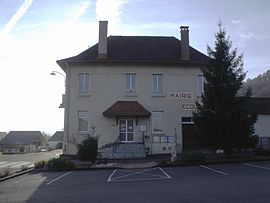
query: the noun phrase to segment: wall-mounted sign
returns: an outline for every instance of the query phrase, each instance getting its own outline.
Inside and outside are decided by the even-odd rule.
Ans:
[[[182,110],[195,110],[196,108],[196,104],[190,103],[183,103],[182,106]]]
[[[193,93],[191,92],[170,92],[169,95],[169,99],[193,99]]]
[[[143,124],[140,124],[139,127],[139,132],[147,132],[147,126]]]

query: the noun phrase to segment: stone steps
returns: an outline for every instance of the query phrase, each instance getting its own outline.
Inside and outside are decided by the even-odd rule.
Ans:
[[[146,156],[144,145],[145,144],[137,143],[121,143],[101,148],[97,151],[102,155],[103,158],[114,159],[118,159],[137,158],[145,158]]]

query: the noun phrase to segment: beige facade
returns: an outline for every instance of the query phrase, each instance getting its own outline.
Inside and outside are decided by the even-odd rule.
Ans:
[[[76,56],[56,61],[65,72],[66,76],[64,138],[64,154],[76,154],[76,145],[82,141],[89,134],[99,137],[99,148],[114,143],[129,144],[126,151],[121,151],[122,157],[132,157],[134,153],[138,152],[138,147],[143,145],[143,152],[139,154],[141,158],[144,153],[151,154],[157,154],[177,152],[182,153],[182,118],[191,118],[198,96],[202,91],[201,69],[207,61],[207,57],[203,54],[189,46],[189,31],[188,26],[180,26],[181,41],[174,37],[116,36],[107,37],[107,21],[100,21],[99,34],[99,42],[93,46]],[[133,152],[129,150],[132,143],[136,144]],[[122,153],[130,153],[128,156]],[[108,113],[109,108],[112,112]]]
[[[179,154],[182,149],[182,140],[181,117],[192,117],[192,113],[198,94],[198,76],[201,74],[200,67],[192,67],[172,65],[172,66],[145,65],[139,64],[135,65],[125,64],[118,65],[106,64],[87,64],[85,65],[78,65],[70,67],[70,76],[66,77],[71,81],[66,81],[70,86],[70,101],[68,111],[68,130],[65,142],[68,154],[76,154],[76,144],[82,141],[86,133],[93,134],[91,126],[94,127],[94,134],[99,136],[99,147],[109,143],[113,143],[119,135],[119,122],[117,123],[115,118],[104,117],[102,113],[117,101],[137,101],[150,112],[163,112],[163,132],[154,133],[152,129],[153,127],[152,115],[150,118],[139,118],[137,123],[135,117],[119,117],[118,120],[125,119],[132,119],[134,131],[132,142],[139,143],[143,142],[142,132],[139,132],[139,125],[145,125],[148,131],[144,132],[145,144],[150,150],[150,154],[171,153],[175,141],[177,142]],[[90,91],[88,95],[82,95],[78,92],[79,86],[79,74],[84,73],[89,74],[90,84],[89,83]],[[163,93],[159,95],[153,94],[153,74],[160,74],[163,78]],[[79,123],[78,112],[83,111],[88,112],[87,119],[89,125],[88,132],[79,132],[78,127]],[[126,92],[126,73],[131,73],[135,74],[135,87],[136,91],[133,95]]]

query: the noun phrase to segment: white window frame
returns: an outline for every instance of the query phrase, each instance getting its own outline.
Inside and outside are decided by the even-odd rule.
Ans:
[[[88,73],[79,73],[78,78],[78,95],[83,96],[89,96],[90,94],[90,81],[91,83],[90,74]],[[81,85],[82,83],[82,87]]]
[[[164,130],[165,126],[164,121],[165,121],[164,116],[164,111],[153,111],[151,114],[151,119],[152,123],[151,121],[152,126],[151,124],[152,130],[152,134],[164,134]],[[155,131],[155,126],[154,124],[156,120],[159,120],[157,119],[161,119],[160,120],[162,123],[162,130],[160,131]],[[158,113],[162,113],[162,118],[155,118],[154,115]]]
[[[164,94],[164,75],[162,74],[152,74],[152,95],[155,96],[163,96]]]
[[[194,124],[193,117],[183,117],[181,118],[182,124]],[[184,121],[184,119],[188,120],[189,121]]]
[[[121,140],[120,142],[126,142],[124,143],[130,142],[134,142],[135,130],[135,120],[133,119],[124,119],[126,118],[122,119],[123,118],[119,119],[119,128],[118,126],[119,135],[121,134],[119,133],[123,133],[125,137],[125,140]],[[121,121],[124,121],[125,123],[125,129],[126,127],[125,131],[123,131],[121,132],[120,130]],[[132,121],[132,123],[133,131],[129,131],[128,126],[128,121]],[[128,134],[132,134],[132,140],[128,140]]]
[[[198,97],[202,97],[202,96],[204,93],[205,79],[203,75],[198,75],[197,78],[197,95]]]
[[[136,93],[136,73],[125,73],[125,93],[129,95],[135,95]]]
[[[77,131],[82,133],[89,132],[89,111],[87,110],[78,110],[77,115]],[[85,120],[87,123],[87,129],[85,130],[81,130],[80,127],[80,121],[81,119]],[[80,115],[84,113],[86,115]]]

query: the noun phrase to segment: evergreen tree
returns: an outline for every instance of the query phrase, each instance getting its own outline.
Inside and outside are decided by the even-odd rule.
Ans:
[[[249,111],[248,102],[251,92],[247,91],[246,95],[242,98],[237,97],[237,92],[242,86],[245,78],[245,74],[243,71],[243,55],[237,55],[237,49],[231,49],[232,44],[220,22],[218,24],[218,30],[215,36],[215,45],[213,49],[208,46],[208,62],[205,68],[201,69],[206,81],[204,88],[204,93],[201,102],[197,102],[197,111],[193,114],[195,124],[198,128],[200,139],[204,145],[214,152],[218,149],[223,149],[226,154],[230,156],[234,150],[240,151],[245,148],[251,147],[256,144],[256,137],[253,136],[254,132],[254,124],[257,118],[256,115],[251,115]]]

